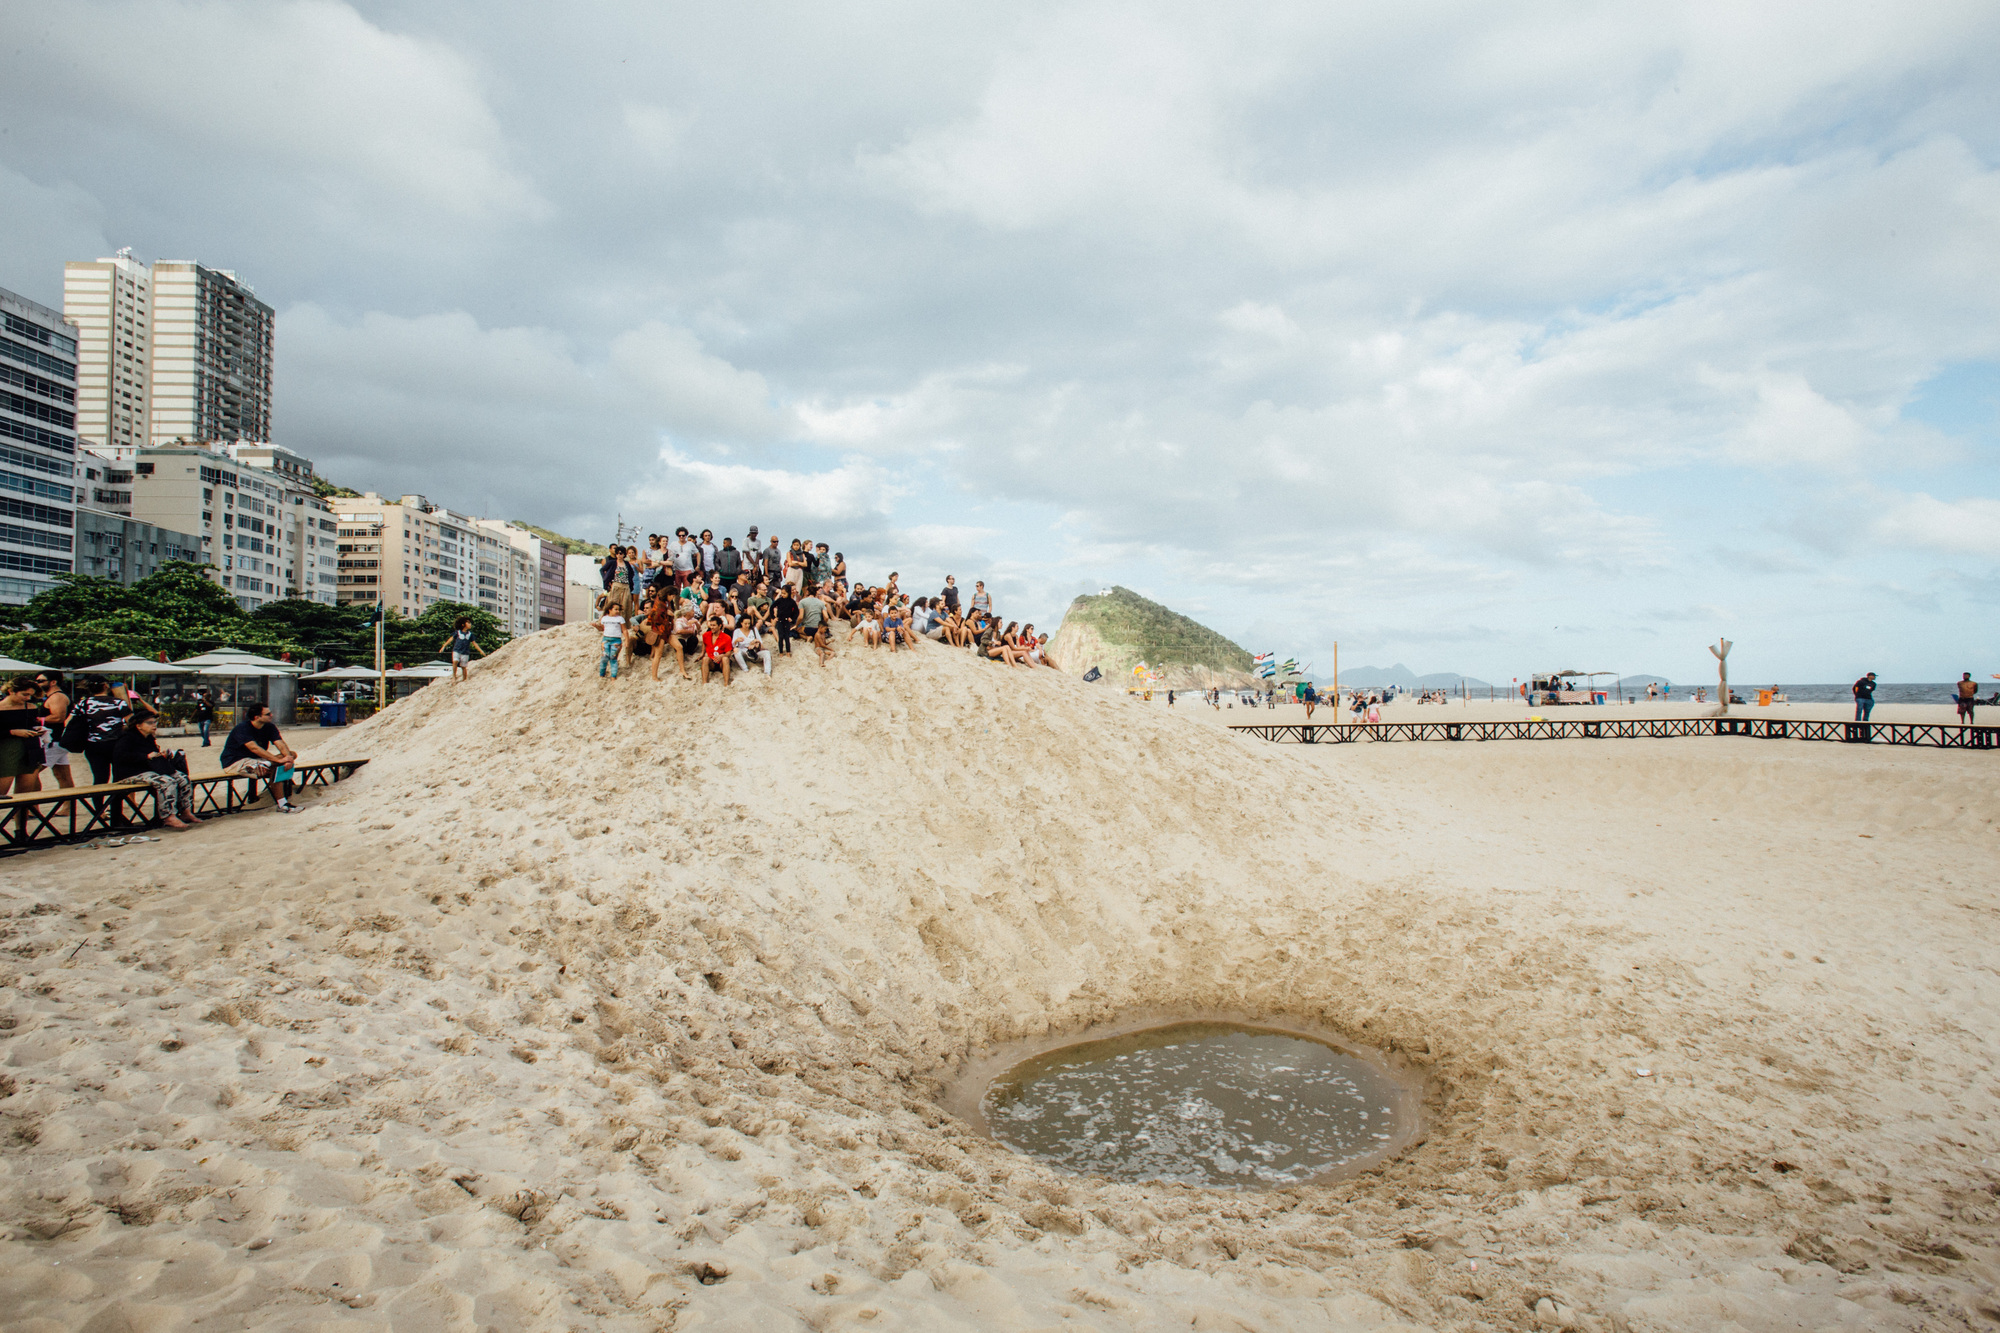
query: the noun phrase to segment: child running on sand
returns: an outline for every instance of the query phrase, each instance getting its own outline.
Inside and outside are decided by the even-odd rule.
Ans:
[[[608,675],[612,678],[618,678],[620,655],[624,645],[626,619],[621,613],[622,603],[608,595],[598,598],[598,619],[591,623],[602,634],[602,654],[599,665],[600,679]]]

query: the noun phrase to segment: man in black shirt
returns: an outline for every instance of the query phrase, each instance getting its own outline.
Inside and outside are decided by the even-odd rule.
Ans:
[[[292,767],[298,756],[283,739],[267,705],[253,704],[247,706],[244,717],[231,731],[225,742],[220,758],[223,771],[270,778],[277,793],[276,810],[285,813],[295,812],[297,807],[290,802],[293,790]]]
[[[1873,707],[1876,684],[1876,673],[1870,672],[1855,682],[1852,688],[1856,706],[1855,720],[1864,722],[1868,720]]]

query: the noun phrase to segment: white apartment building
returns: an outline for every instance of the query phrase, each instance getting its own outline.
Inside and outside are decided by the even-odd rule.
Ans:
[[[238,461],[225,449],[176,444],[84,451],[79,489],[92,507],[199,539],[199,559],[211,566],[211,575],[249,612],[271,601],[295,598],[330,602],[333,585],[320,583],[321,557],[338,546],[332,512],[310,489],[269,468]]]
[[[158,261],[152,267],[154,326],[151,351],[150,438],[154,441],[184,440],[261,441],[270,439],[275,311],[229,271],[209,269],[190,261]]]
[[[191,261],[140,262],[125,248],[109,259],[69,262],[65,267],[64,316],[79,327],[78,419],[80,436],[89,447],[114,449],[151,443],[256,440],[270,438],[274,312],[230,271],[210,269]]]
[[[433,504],[420,494],[387,499],[371,492],[359,497],[336,497],[329,500],[338,522],[339,601],[373,603],[378,599],[412,619],[438,601],[477,603],[474,579],[478,553],[478,530],[472,521]]]
[[[516,638],[542,629],[542,540],[504,520],[479,519],[480,541],[476,582],[480,605],[493,612]]]
[[[474,605],[490,613],[514,636],[535,633],[541,626],[542,543],[532,535],[501,520],[477,519],[451,512],[419,495],[405,495],[392,500],[371,492],[359,497],[336,497],[329,501],[338,521],[338,601],[345,603],[382,603],[413,619],[440,601]]]
[[[75,569],[75,410],[79,330],[52,309],[0,288],[0,602],[20,605],[54,584],[55,576]]]
[[[152,308],[152,272],[149,266],[134,259],[129,248],[110,258],[67,263],[64,275],[64,318],[78,329],[76,408],[78,438],[87,448],[131,447],[150,442],[150,419]]]
[[[331,605],[337,600],[337,522],[330,507],[314,488],[314,468],[311,460],[281,446],[262,442],[240,441],[227,447],[228,455],[241,466],[255,469],[279,488],[287,523],[283,580],[290,596]]]

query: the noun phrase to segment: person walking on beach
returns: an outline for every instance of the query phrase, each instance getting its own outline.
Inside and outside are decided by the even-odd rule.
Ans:
[[[452,679],[454,683],[469,679],[469,664],[473,651],[484,657],[484,649],[473,638],[472,622],[469,617],[459,617],[453,632],[439,647],[439,651],[450,650],[452,666]],[[208,744],[204,727],[204,745]]]
[[[1959,720],[1967,724],[1973,724],[1975,720],[1975,707],[1978,701],[1978,687],[1968,671],[1957,684],[1957,715]]]
[[[1869,672],[1855,682],[1852,691],[1855,701],[1855,721],[1864,722],[1868,720],[1874,704],[1874,695],[1876,687],[1876,673]]]
[[[216,710],[212,692],[206,689],[197,692],[194,700],[193,719],[196,723],[203,748],[209,748],[211,744],[211,732],[216,716]]]

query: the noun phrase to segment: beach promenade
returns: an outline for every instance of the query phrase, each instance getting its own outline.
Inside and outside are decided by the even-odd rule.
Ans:
[[[900,655],[856,650],[709,685],[596,678],[597,636],[583,625],[529,637],[362,725],[317,738],[305,758],[372,760],[291,818],[240,816],[162,843],[19,856],[0,885],[4,924],[4,1270],[18,1327],[800,1329],[1975,1329],[1999,1286],[1991,1033],[2000,1029],[1990,754],[1713,742],[1275,746],[1225,732],[1245,711],[1149,706],[1056,672],[1007,668],[930,644]],[[1335,1182],[1245,1194],[1065,1176],[975,1134],[940,1107],[949,1081],[983,1050],[1147,1014],[1294,1020],[1384,1052],[1423,1087],[1421,1139],[1375,1172]]]

